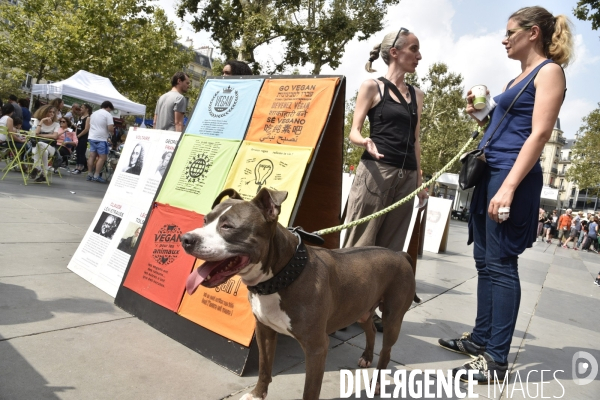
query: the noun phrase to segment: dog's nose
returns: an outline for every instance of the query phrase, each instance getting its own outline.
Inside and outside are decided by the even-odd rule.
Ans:
[[[182,235],[181,239],[182,245],[185,250],[190,250],[195,246],[196,242],[196,237],[192,234],[188,232],[183,235]]]

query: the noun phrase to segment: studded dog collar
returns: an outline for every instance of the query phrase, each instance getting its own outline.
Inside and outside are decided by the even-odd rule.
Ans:
[[[247,287],[250,292],[260,295],[267,295],[275,293],[291,285],[298,277],[302,272],[308,261],[308,257],[306,248],[299,234],[295,232],[293,232],[299,240],[296,250],[290,261],[285,265],[283,269],[274,276],[268,280],[260,283],[256,285]]]

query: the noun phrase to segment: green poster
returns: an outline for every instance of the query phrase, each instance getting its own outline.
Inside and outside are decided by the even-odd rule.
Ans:
[[[204,215],[210,211],[215,198],[222,191],[224,182],[241,142],[236,140],[214,139],[202,136],[185,134],[178,145],[177,152],[156,201],[177,207],[197,212]]]

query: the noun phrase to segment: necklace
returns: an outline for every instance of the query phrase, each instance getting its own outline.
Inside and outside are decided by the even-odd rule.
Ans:
[[[408,100],[410,96],[410,93],[407,85],[405,82],[401,82],[404,87],[404,90],[403,90],[397,85],[394,84],[405,98],[406,99]],[[391,82],[391,81],[386,75],[385,77],[386,79]]]

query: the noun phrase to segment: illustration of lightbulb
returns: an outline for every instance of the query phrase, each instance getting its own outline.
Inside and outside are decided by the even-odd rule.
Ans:
[[[257,193],[266,182],[266,181],[272,173],[274,166],[272,161],[267,159],[263,159],[256,164],[255,169],[255,182],[258,186]]]

